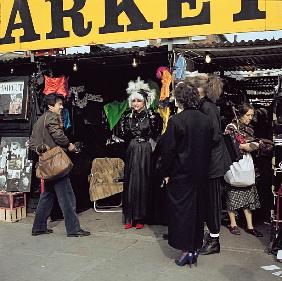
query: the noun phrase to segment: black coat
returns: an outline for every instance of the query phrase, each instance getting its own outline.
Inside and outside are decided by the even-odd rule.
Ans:
[[[196,109],[187,109],[182,112],[171,117],[169,120],[167,129],[161,140],[162,162],[162,171],[164,176],[170,178],[167,186],[168,196],[168,236],[169,234],[168,243],[176,249],[193,251],[200,247],[202,243],[204,226],[205,198],[205,191],[207,187],[209,163],[212,139],[210,124],[207,116]]]
[[[224,142],[221,127],[220,113],[216,105],[209,99],[206,97],[201,100],[200,111],[207,115],[209,119],[212,132],[212,147],[210,163],[209,170],[209,179],[213,178],[222,177],[224,174]]]
[[[211,130],[209,120],[206,115],[195,109],[187,109],[182,112],[171,117],[169,120],[167,129],[161,140],[162,168],[163,177],[178,178],[187,178],[187,182],[198,183],[205,180],[208,175],[209,162],[211,143]]]

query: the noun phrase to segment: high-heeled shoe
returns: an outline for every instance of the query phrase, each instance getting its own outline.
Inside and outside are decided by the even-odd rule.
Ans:
[[[194,264],[197,268],[197,265],[198,253],[196,250],[193,254],[193,259],[192,264]]]
[[[175,260],[176,265],[181,266],[185,266],[187,263],[188,265],[189,263],[190,269],[193,262],[193,253],[188,252],[184,255],[182,254],[178,260]]]
[[[136,229],[140,229],[144,228],[144,224],[138,223],[136,225]]]
[[[177,260],[174,262],[179,266],[183,266],[187,264],[188,264],[191,269],[193,263],[197,268],[197,266],[198,252],[196,251],[192,253],[189,252],[185,255],[183,255]]]
[[[132,223],[127,223],[124,225],[124,229],[129,229],[133,227]]]

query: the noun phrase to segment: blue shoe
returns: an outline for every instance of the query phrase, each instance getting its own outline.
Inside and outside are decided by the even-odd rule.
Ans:
[[[185,266],[187,264],[191,265],[190,266],[190,268],[193,262],[193,253],[187,252],[189,253],[183,254],[182,254],[178,260],[175,260],[176,265],[181,266]]]

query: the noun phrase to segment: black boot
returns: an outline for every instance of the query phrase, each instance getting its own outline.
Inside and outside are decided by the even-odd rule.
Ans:
[[[207,255],[211,254],[220,253],[220,248],[219,237],[215,237],[215,238],[209,236],[207,240],[205,242],[201,249],[199,250],[199,254],[203,255]]]

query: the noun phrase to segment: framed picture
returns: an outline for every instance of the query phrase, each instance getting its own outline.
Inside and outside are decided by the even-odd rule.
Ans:
[[[11,191],[30,192],[30,187],[32,172],[32,161],[28,159],[28,137],[2,137],[0,145],[0,190]]]
[[[19,76],[15,77],[0,77],[0,119],[4,120],[23,119],[27,119],[28,94],[28,84],[29,78],[26,76]]]

